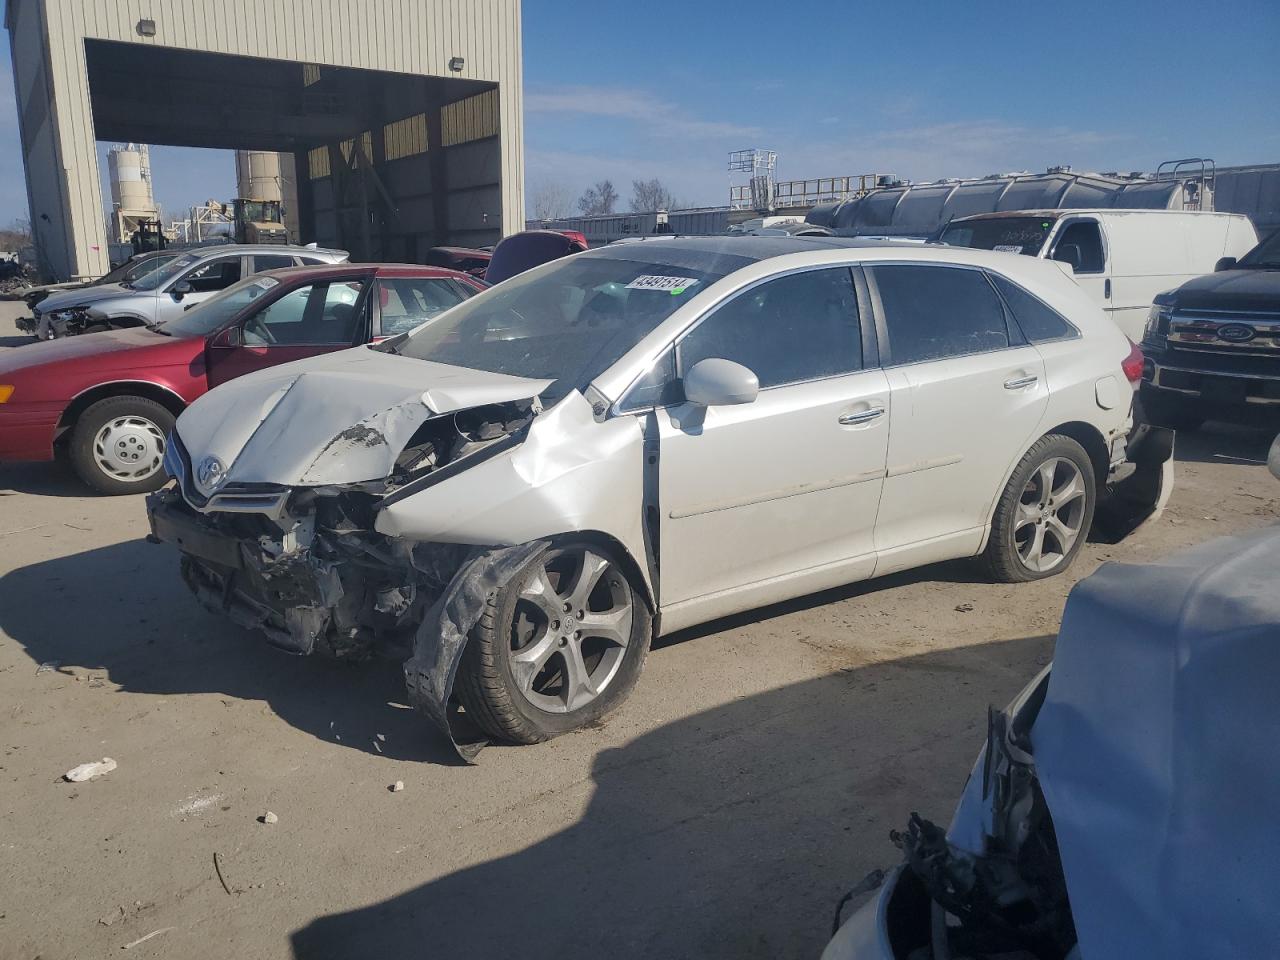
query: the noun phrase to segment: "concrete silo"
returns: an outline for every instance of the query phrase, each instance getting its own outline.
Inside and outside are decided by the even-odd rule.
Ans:
[[[292,155],[266,151],[254,151],[238,150],[236,156],[237,199],[241,200],[279,204],[283,217],[283,225],[290,241],[296,241],[298,237],[296,181],[293,174],[295,163]]]
[[[159,211],[153,195],[148,148],[145,144],[126,143],[112,146],[108,154],[108,169],[112,202],[111,229],[114,242],[127,243],[142,220],[157,220]]]

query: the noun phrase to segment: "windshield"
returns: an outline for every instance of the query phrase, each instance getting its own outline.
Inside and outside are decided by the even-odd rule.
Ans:
[[[279,207],[273,203],[246,200],[242,202],[242,215],[244,220],[250,222],[280,222],[281,215]]]
[[[589,382],[681,306],[692,295],[725,275],[637,260],[576,256],[510,279],[453,308],[415,330],[394,349],[405,356],[520,377],[561,381],[558,389],[548,391],[557,397]]]
[[[258,275],[239,282],[194,306],[178,317],[160,325],[160,332],[176,337],[206,336],[218,329],[252,302],[260,298],[280,282],[270,276]]]
[[[147,274],[132,282],[133,288],[139,290],[156,290],[198,262],[200,258],[192,253],[177,258],[165,264],[160,268]]]
[[[1237,266],[1245,268],[1264,269],[1280,269],[1280,229],[1260,243],[1239,260]]]
[[[953,222],[944,229],[940,237],[942,243],[954,246],[1022,254],[1033,256],[1038,255],[1055,222],[1053,218],[1031,217],[994,217],[990,218]]]

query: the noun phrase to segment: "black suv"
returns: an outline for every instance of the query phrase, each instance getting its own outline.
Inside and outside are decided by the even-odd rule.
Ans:
[[[1259,414],[1280,414],[1280,231],[1276,231],[1239,260],[1227,256],[1218,261],[1214,274],[1199,277],[1154,298],[1141,345],[1145,356],[1141,400],[1148,421],[1178,429],[1194,429],[1210,416],[1232,420],[1254,419]]]

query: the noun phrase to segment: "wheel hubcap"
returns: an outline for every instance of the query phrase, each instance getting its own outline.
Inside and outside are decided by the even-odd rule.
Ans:
[[[1081,535],[1086,502],[1086,488],[1079,468],[1071,459],[1053,458],[1041,464],[1029,479],[1018,504],[1013,532],[1015,548],[1023,565],[1034,572],[1047,572],[1062,564]]]
[[[165,438],[159,427],[145,417],[129,416],[114,419],[103,426],[94,438],[94,459],[101,470],[112,478],[128,482],[144,481],[154,475],[162,467]]]
[[[528,573],[518,596],[511,630],[509,666],[517,689],[530,704],[549,713],[566,713],[579,710],[596,700],[616,677],[630,643],[634,613],[631,592],[621,572],[603,556],[586,548],[569,551],[551,551]]]

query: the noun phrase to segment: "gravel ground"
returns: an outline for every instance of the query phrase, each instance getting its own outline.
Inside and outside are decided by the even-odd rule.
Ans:
[[[1103,561],[1144,562],[1197,542],[1276,521],[1280,486],[1261,465],[1269,435],[1218,425],[1179,441],[1177,488],[1166,515],[1119,546],[1090,544],[1068,575],[1027,586],[991,585],[971,563],[943,564],[774,606],[663,640],[629,702],[604,725],[534,747],[488,749],[475,767],[457,767],[405,704],[397,663],[345,665],[279,655],[254,636],[202,611],[181,585],[173,551],[148,544],[141,498],[93,498],[58,464],[0,466],[0,958],[114,956],[123,946],[134,957],[612,957],[814,957],[824,944],[839,895],[868,872],[897,859],[886,835],[913,809],[945,822],[984,734],[987,704],[1003,705],[1050,657],[1065,595]],[[106,756],[119,767],[98,780],[73,785],[59,778],[74,765]],[[0,348],[22,348],[13,304],[0,304]]]

